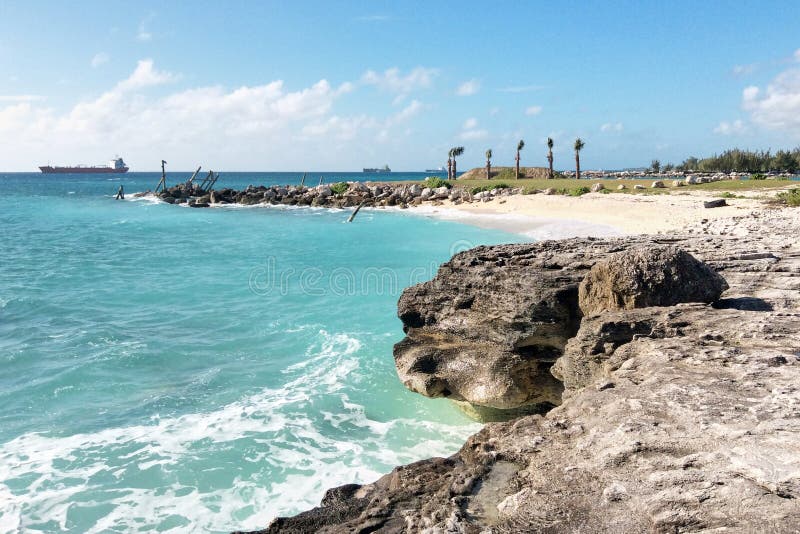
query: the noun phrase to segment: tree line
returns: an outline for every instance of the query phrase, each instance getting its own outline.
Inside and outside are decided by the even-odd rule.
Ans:
[[[780,172],[797,173],[800,168],[800,146],[791,150],[779,150],[773,154],[770,150],[751,151],[734,148],[712,156],[700,159],[696,157],[688,157],[679,165],[666,164],[662,166],[659,160],[653,160],[649,168],[652,172],[688,171],[709,172],[742,172],[755,173]]]
[[[447,174],[448,180],[456,179],[457,175],[457,167],[456,158],[464,153],[464,146],[453,147],[448,151],[447,170]],[[548,168],[548,179],[554,178],[553,161],[553,150],[554,142],[552,138],[548,137],[546,141]],[[576,166],[576,177],[580,180],[580,151],[585,147],[585,143],[582,139],[577,138],[574,143],[575,158]],[[520,179],[520,154],[525,145],[524,140],[519,140],[516,150],[515,163],[515,178]],[[487,149],[485,153],[486,159],[486,179],[491,179],[491,167],[492,149]]]

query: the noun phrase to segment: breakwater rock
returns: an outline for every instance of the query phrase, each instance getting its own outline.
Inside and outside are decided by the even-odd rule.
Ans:
[[[329,490],[319,507],[291,518],[278,518],[262,532],[615,532],[796,532],[800,527],[800,252],[798,217],[790,209],[707,223],[676,236],[639,236],[609,240],[575,239],[512,246],[482,247],[454,256],[430,282],[406,290],[398,310],[408,337],[396,347],[397,370],[405,384],[422,394],[495,404],[501,409],[528,402],[558,405],[548,411],[487,424],[451,457],[425,460],[398,468],[371,484],[345,486]],[[642,284],[615,284],[616,266],[626,256],[634,263]],[[671,298],[673,283],[686,284],[679,298]],[[559,386],[545,380],[545,369]]]
[[[140,193],[134,196],[151,195],[171,204],[185,204],[195,207],[208,207],[214,205],[236,204],[245,205],[282,205],[344,208],[361,206],[372,207],[396,206],[403,208],[448,200],[455,203],[492,200],[496,196],[505,196],[523,193],[522,188],[504,188],[479,192],[474,195],[468,190],[459,186],[428,188],[418,184],[399,183],[395,184],[389,183],[342,182],[337,184],[325,184],[313,187],[297,186],[249,186],[243,190],[236,190],[228,188],[210,191],[201,190],[196,184],[179,184],[158,193]]]

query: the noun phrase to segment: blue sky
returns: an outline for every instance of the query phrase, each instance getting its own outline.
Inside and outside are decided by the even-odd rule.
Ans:
[[[733,146],[776,149],[796,146],[800,141],[800,42],[796,29],[800,8],[799,2],[171,2],[0,2],[0,170],[29,171],[44,163],[99,163],[118,153],[136,170],[155,170],[163,157],[173,169],[212,168],[227,170],[351,170],[388,163],[394,170],[416,170],[444,164],[449,146],[465,145],[460,169],[482,165],[485,149],[493,148],[495,165],[511,165],[517,139],[526,139],[522,165],[546,165],[544,141],[548,135],[556,140],[556,168],[573,168],[572,144],[577,135],[586,141],[581,163],[584,168],[616,168],[646,165],[654,158],[675,163],[690,155],[703,156]]]

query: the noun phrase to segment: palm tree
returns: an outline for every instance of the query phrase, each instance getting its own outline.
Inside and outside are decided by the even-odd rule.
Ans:
[[[452,175],[453,179],[457,179],[457,170],[456,157],[462,155],[464,151],[463,145],[458,147],[454,147],[451,149],[452,159]]]
[[[488,149],[485,153],[487,159],[486,160],[486,179],[489,180],[491,179],[491,166],[492,150]]]
[[[585,145],[584,141],[577,137],[574,144],[576,164],[576,178],[580,180],[580,155],[579,157],[580,152]]]
[[[549,166],[548,179],[554,179],[553,164],[553,154],[552,150],[554,145],[554,142],[552,138],[548,137],[547,142],[548,151],[547,158]]]
[[[447,170],[447,179],[450,180],[452,179],[452,160],[453,150],[452,148],[448,151]]]
[[[519,140],[517,148],[515,161],[516,159],[516,165],[515,169],[516,169],[515,175],[517,180],[519,179],[519,170],[520,156],[520,152],[524,147],[525,145],[524,140]]]

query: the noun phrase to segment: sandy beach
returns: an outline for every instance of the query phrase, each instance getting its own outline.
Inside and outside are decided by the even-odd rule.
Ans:
[[[518,195],[497,197],[488,202],[456,203],[447,200],[440,206],[421,206],[414,210],[431,216],[478,226],[521,234],[538,240],[574,237],[601,237],[625,235],[666,233],[718,218],[726,218],[766,209],[763,200],[754,198],[727,199],[728,206],[716,208],[704,208],[703,202],[719,198],[718,194],[697,192],[648,195],[591,193],[578,197],[559,195]]]

